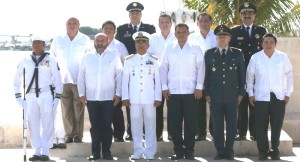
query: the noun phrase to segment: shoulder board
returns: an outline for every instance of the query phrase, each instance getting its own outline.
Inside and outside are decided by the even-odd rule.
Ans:
[[[234,47],[229,47],[233,50],[241,51],[241,49]]]
[[[208,49],[205,51],[213,51],[217,49],[217,47],[213,47],[213,48]]]
[[[152,54],[150,54],[150,57],[154,58],[155,60],[159,60],[159,59],[156,55]]]
[[[125,60],[127,60],[133,57],[134,55],[135,54],[131,54],[127,56],[125,56]]]

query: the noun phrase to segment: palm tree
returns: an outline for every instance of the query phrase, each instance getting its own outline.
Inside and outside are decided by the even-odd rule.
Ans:
[[[206,12],[214,17],[214,26],[221,24],[225,24],[230,27],[241,24],[241,21],[238,9],[241,4],[246,1],[250,2],[256,5],[257,9],[255,24],[260,25],[266,28],[268,32],[273,33],[279,36],[299,36],[300,30],[300,5],[298,1],[294,0],[183,0],[184,5],[191,9],[194,9],[200,12]]]

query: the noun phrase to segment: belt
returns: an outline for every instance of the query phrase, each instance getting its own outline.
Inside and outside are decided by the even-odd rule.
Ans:
[[[46,86],[48,87],[39,88],[38,91],[40,93],[45,92],[50,90],[50,86]],[[36,93],[35,88],[31,88],[28,93],[35,93],[35,91]]]

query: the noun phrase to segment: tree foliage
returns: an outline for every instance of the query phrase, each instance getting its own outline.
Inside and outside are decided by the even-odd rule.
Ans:
[[[82,26],[84,27],[80,27],[79,30],[81,32],[84,34],[88,35],[92,40],[95,34],[96,35],[98,32],[99,34],[99,29],[90,27],[88,26]]]
[[[206,12],[214,17],[214,22],[213,26],[224,24],[230,27],[241,24],[242,23],[238,9],[241,4],[246,1],[250,2],[256,5],[257,9],[256,18],[254,23],[262,26],[266,28],[268,32],[273,33],[279,36],[294,36],[299,35],[300,23],[300,5],[298,1],[296,2],[293,0],[183,0],[184,5],[191,9],[196,10],[200,12]]]

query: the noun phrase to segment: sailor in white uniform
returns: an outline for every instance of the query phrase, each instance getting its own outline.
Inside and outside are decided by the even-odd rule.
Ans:
[[[137,50],[137,54],[133,54],[126,57],[125,58],[122,81],[122,98],[124,106],[130,106],[131,122],[131,129],[133,137],[134,148],[134,152],[130,159],[134,160],[140,159],[143,155],[147,160],[153,160],[157,149],[156,128],[156,109],[161,103],[162,94],[161,87],[159,71],[159,64],[158,57],[154,55],[147,53],[147,50],[149,46],[149,34],[145,32],[138,32],[132,35],[135,42],[135,47]],[[145,127],[145,143],[144,148],[142,143],[143,137],[143,123]]]
[[[28,118],[28,123],[29,127],[31,144],[35,151],[34,155],[28,159],[31,161],[38,161],[36,160],[46,161],[50,160],[49,157],[49,149],[52,145],[53,140],[54,120],[54,113],[58,104],[62,90],[62,86],[60,73],[59,69],[58,64],[54,57],[50,56],[49,53],[44,52],[45,42],[45,38],[41,36],[32,36],[32,47],[33,51],[32,54],[27,56],[21,60],[19,64],[15,75],[14,84],[15,97],[19,105],[24,108]],[[22,97],[22,93],[24,89],[26,101]],[[51,91],[51,87],[55,87],[52,95]],[[22,86],[23,83],[25,85],[23,90]]]

